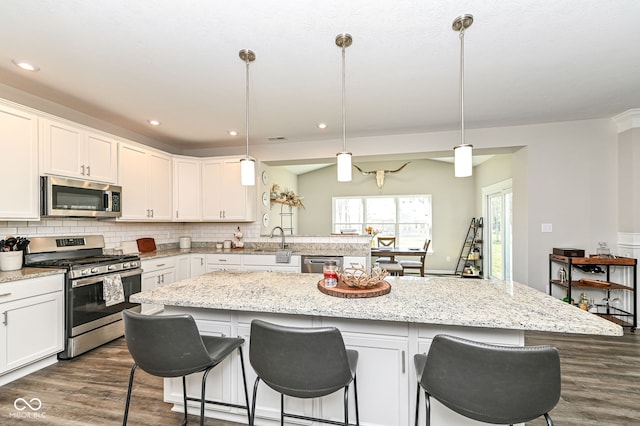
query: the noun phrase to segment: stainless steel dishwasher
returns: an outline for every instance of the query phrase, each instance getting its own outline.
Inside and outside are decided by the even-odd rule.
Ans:
[[[335,260],[339,270],[343,269],[342,268],[343,262],[343,256],[331,256],[309,255],[302,255],[301,258],[301,273],[323,273],[323,266],[326,260]]]

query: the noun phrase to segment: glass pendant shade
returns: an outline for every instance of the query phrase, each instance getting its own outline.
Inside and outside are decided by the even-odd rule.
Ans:
[[[337,178],[338,182],[348,182],[352,180],[352,154],[347,152],[342,152],[337,154]]]
[[[468,177],[472,175],[472,145],[466,144],[454,147],[454,171],[455,177]]]
[[[241,184],[245,186],[255,186],[255,160],[249,158],[245,158],[240,160],[241,170]]]

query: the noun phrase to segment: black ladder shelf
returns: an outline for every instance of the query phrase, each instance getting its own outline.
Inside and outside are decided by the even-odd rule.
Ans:
[[[477,218],[472,218],[456,265],[455,274],[462,277],[469,278],[483,278],[482,267],[483,220],[482,216]]]

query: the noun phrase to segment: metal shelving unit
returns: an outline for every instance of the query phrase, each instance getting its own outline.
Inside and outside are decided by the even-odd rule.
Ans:
[[[482,265],[483,253],[482,243],[483,245],[483,217],[472,218],[456,265],[455,274],[465,278],[483,278]]]
[[[620,290],[631,292],[631,309],[624,309],[606,304],[596,304],[598,310],[597,315],[624,327],[628,327],[634,332],[637,326],[637,259],[620,257],[572,257],[549,254],[549,295],[553,295],[554,286],[564,289],[568,302],[572,301],[572,293],[573,289],[596,290],[604,291],[606,295],[606,300],[610,300],[611,291]],[[584,280],[575,280],[572,271],[576,264],[579,268],[587,265],[603,267],[604,281],[588,279]],[[630,282],[622,283],[611,282],[611,267],[623,267],[631,269]],[[566,281],[553,278],[553,263],[558,264],[566,268]]]

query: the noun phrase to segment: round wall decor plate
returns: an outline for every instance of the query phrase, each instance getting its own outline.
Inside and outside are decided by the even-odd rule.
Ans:
[[[263,171],[261,175],[262,183],[265,185],[267,185],[269,179],[267,171]]]
[[[269,224],[269,215],[268,213],[264,213],[262,217],[262,223],[264,227],[267,227]]]
[[[263,192],[262,195],[262,202],[264,206],[268,206],[269,200],[269,194],[268,194],[265,192]]]

